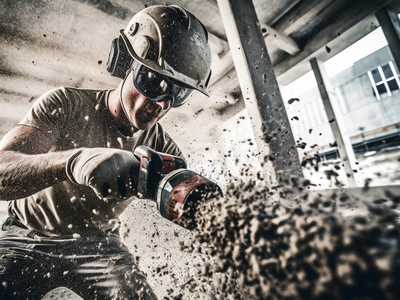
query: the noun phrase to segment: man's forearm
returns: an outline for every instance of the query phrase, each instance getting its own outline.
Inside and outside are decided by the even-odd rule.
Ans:
[[[71,151],[53,152],[44,154],[32,155],[22,154],[18,152],[10,151],[0,151],[0,200],[12,200],[27,197],[58,182],[68,179],[65,170],[66,160],[77,150],[69,150]]]

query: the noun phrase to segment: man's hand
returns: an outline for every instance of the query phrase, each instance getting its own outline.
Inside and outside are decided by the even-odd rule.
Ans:
[[[131,152],[123,150],[104,148],[82,148],[69,157],[66,166],[66,173],[70,180],[76,183],[91,187],[100,198],[119,199],[126,199],[136,194],[137,177],[139,172],[139,162]]]

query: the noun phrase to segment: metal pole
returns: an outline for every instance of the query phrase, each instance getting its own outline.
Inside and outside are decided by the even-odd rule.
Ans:
[[[334,136],[343,166],[347,175],[347,178],[349,187],[358,187],[358,181],[357,175],[358,169],[353,149],[346,129],[345,124],[336,101],[334,92],[322,61],[321,61],[313,57],[310,61],[312,69],[316,78],[317,83],[326,113]]]
[[[267,167],[272,179],[272,184],[284,185],[282,178],[287,180],[292,176],[302,179],[303,175],[294,138],[271,62],[252,1],[246,0],[218,0],[219,8],[228,40],[245,104],[251,118],[252,125],[258,149],[263,155],[268,155],[270,159]]]

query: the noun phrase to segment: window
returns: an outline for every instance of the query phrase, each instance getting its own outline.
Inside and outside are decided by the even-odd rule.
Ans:
[[[336,88],[335,89],[335,93],[338,99],[338,101],[340,105],[342,112],[342,114],[346,114],[348,111],[347,106],[344,99],[340,88],[338,87]]]
[[[371,82],[374,96],[380,101],[382,96],[386,94],[390,97],[394,91],[399,90],[400,84],[399,80],[399,76],[397,73],[393,63],[391,61],[383,66],[380,66],[375,69],[368,71],[368,76]]]
[[[307,115],[305,111],[305,107],[303,106],[300,111],[300,114],[302,122],[302,127],[303,125],[302,129],[304,132],[308,131],[311,127],[310,127],[307,119]]]
[[[313,112],[312,110],[312,106],[311,103],[310,103],[305,106],[305,110],[307,117],[310,122],[310,128],[314,128],[316,125]]]
[[[321,124],[323,121],[321,116],[320,111],[317,106],[317,101],[313,101],[315,102],[312,102],[312,107],[315,120],[317,125]]]
[[[322,118],[322,123],[327,123],[328,121],[328,119],[326,111],[324,106],[323,103],[322,99],[318,99],[320,100],[316,102],[318,103]]]

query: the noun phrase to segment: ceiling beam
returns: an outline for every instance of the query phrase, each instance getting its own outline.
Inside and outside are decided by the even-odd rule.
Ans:
[[[293,76],[284,76],[286,72],[296,67],[298,75],[301,73],[300,77],[311,69],[308,62],[313,56],[317,57],[323,61],[333,56],[333,53],[329,53],[324,57],[316,56],[315,53],[320,50],[323,52],[329,52],[329,48],[325,51],[326,45],[341,36],[343,33],[372,15],[389,1],[363,0],[356,0],[351,2],[347,8],[343,10],[339,17],[328,24],[316,34],[308,40],[304,47],[303,51],[294,56],[290,56],[274,65],[275,72],[278,77],[278,81],[282,84],[286,85],[298,77],[293,78]],[[349,43],[345,43],[340,51],[351,45],[355,41],[353,40]],[[299,68],[304,70],[299,72]],[[376,28],[370,28],[371,31]],[[353,38],[350,35],[349,40]],[[367,22],[364,26],[368,26]],[[362,37],[363,36],[359,36],[358,39]]]
[[[96,7],[99,10],[105,13],[113,16],[118,18],[122,20],[126,20],[127,18],[131,18],[134,14],[131,10],[116,3],[114,3],[109,0],[74,0],[76,1]]]
[[[296,42],[291,38],[285,35],[278,32],[274,29],[267,25],[264,25],[262,29],[264,39],[269,53],[273,53],[276,49],[280,49],[291,55],[295,55],[299,53],[300,49]],[[232,74],[236,76],[231,52],[228,47],[228,49],[220,59],[216,65],[218,65],[218,69],[214,70],[209,84],[210,88],[221,85],[223,80],[225,82],[226,77],[231,78],[228,74]],[[233,84],[223,84],[224,87],[233,86]],[[217,37],[211,33],[215,38],[219,38]]]
[[[259,21],[270,26],[288,12],[294,6],[299,2],[305,0],[267,0],[269,1],[261,0],[252,0],[256,10]]]
[[[397,13],[391,10],[386,8],[382,8],[375,14],[381,26],[387,41],[395,62],[399,70],[400,68],[400,21],[398,17],[397,18]]]
[[[262,28],[263,36],[267,45],[268,50],[270,46],[274,46],[286,52],[291,55],[295,55],[299,53],[300,49],[298,45],[295,40],[288,36],[277,31],[271,27],[267,25],[266,25]]]
[[[326,15],[329,14],[329,15],[341,8],[348,0],[310,0],[306,1],[300,1],[281,18],[271,26],[283,34],[288,35],[301,31],[305,29],[309,30],[313,30],[326,20]]]

